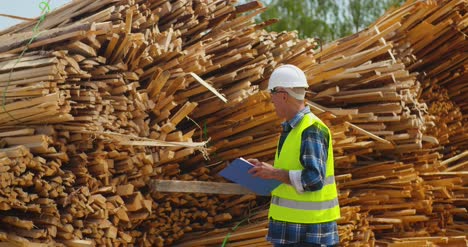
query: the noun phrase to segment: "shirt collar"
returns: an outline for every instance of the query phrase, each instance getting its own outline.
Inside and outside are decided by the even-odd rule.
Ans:
[[[296,114],[291,120],[283,122],[282,125],[282,126],[284,130],[288,130],[292,129],[297,125],[298,125],[303,118],[305,114],[311,113],[309,106],[306,106]]]

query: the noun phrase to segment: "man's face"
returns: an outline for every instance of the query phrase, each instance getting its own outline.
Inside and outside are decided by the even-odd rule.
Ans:
[[[271,99],[275,107],[275,109],[276,113],[279,118],[285,118],[286,116],[285,112],[286,102],[288,97],[288,93],[282,88],[281,87],[277,87],[271,90],[270,89]]]

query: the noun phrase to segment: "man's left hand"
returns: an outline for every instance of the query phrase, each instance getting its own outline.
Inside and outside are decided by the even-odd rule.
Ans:
[[[271,165],[267,163],[263,162],[257,162],[259,163],[255,163],[253,168],[249,170],[250,171],[248,172],[254,176],[259,177],[265,179],[275,179],[287,184],[291,184],[288,171],[275,168]]]

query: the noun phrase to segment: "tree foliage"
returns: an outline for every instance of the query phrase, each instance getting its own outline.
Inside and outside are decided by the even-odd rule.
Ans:
[[[279,19],[279,22],[269,27],[269,31],[288,31],[297,30],[301,38],[314,37],[318,37],[325,41],[331,41],[357,32],[368,26],[373,22],[392,6],[397,6],[403,3],[405,0],[339,0],[335,1],[327,0],[262,0],[263,4],[267,7],[267,11],[258,17],[258,21],[263,21],[275,18]]]

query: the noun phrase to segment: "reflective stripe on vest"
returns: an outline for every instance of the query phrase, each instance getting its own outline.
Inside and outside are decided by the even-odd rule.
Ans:
[[[333,176],[328,176],[330,177],[326,177],[324,181],[323,186],[330,185],[330,184],[334,184],[335,182],[335,177]]]
[[[302,210],[318,210],[331,209],[339,205],[338,199],[336,198],[333,199],[328,201],[318,202],[306,202],[290,200],[273,196],[271,202],[273,204],[283,207]]]

